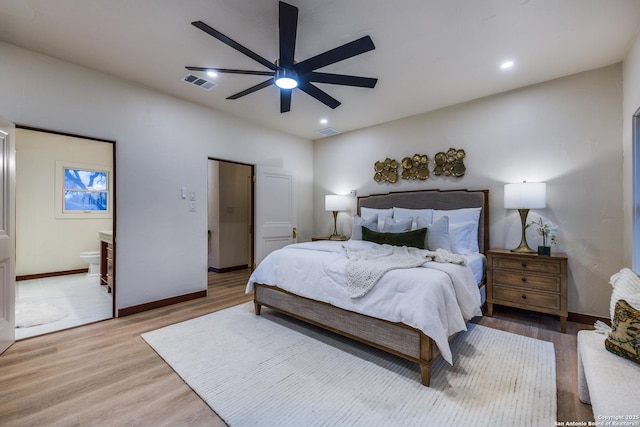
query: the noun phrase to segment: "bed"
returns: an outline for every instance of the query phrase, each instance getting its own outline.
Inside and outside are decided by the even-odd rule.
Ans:
[[[358,216],[354,217],[354,231],[351,242],[322,241],[297,244],[275,251],[266,257],[252,274],[247,285],[247,292],[253,292],[255,312],[258,316],[264,306],[415,362],[419,365],[421,384],[429,386],[433,361],[440,355],[452,364],[452,357],[448,343],[453,336],[466,329],[466,322],[476,315],[481,315],[480,307],[484,301],[486,276],[484,253],[489,244],[488,190],[427,190],[391,193],[359,197],[357,202]],[[428,262],[417,268],[394,269],[385,273],[365,295],[357,298],[345,298],[342,286],[346,269],[345,252],[378,249],[382,245],[360,240],[356,231],[360,231],[359,221],[364,222],[366,215],[376,211],[380,219],[390,209],[397,214],[397,222],[408,219],[400,216],[433,209],[432,223],[445,221],[442,217],[455,218],[458,212],[478,211],[476,226],[469,241],[472,252],[457,257],[465,257],[465,266],[454,263]],[[395,220],[387,219],[378,221],[368,218],[377,223],[370,228],[378,231]],[[449,223],[449,231],[463,235],[452,219]],[[414,217],[413,229],[417,228]]]

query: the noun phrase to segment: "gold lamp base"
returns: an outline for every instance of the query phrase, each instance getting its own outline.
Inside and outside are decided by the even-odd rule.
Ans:
[[[537,253],[537,251],[530,248],[527,243],[525,229],[526,231],[526,220],[530,209],[518,209],[521,218],[522,234],[520,245],[516,248],[512,249],[511,252],[520,253]]]

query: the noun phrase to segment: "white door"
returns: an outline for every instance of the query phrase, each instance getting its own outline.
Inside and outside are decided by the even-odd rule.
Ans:
[[[256,174],[255,197],[256,201],[255,212],[256,219],[255,240],[255,262],[257,266],[270,252],[295,242],[295,229],[297,222],[297,206],[295,198],[293,174],[285,169],[263,166],[256,166]]]
[[[15,126],[11,123],[0,117],[0,354],[15,342],[15,278],[14,274],[15,260],[15,171]]]

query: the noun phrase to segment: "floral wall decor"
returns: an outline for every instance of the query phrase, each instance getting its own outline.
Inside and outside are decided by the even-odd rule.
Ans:
[[[374,165],[374,180],[379,183],[396,183],[399,177],[398,168],[402,168],[400,176],[406,180],[425,180],[429,179],[431,174],[438,176],[449,176],[458,178],[464,176],[466,169],[464,162],[466,155],[465,151],[461,149],[450,148],[447,152],[438,152],[433,159],[434,164],[433,169],[429,170],[429,156],[425,154],[415,154],[410,157],[404,157],[400,164],[394,159],[387,158],[383,161],[376,161]]]
[[[387,158],[383,161],[376,161],[374,165],[375,174],[374,175],[374,180],[377,182],[386,182],[393,183],[397,182],[398,176],[398,164],[397,160]]]
[[[430,173],[428,167],[429,157],[426,155],[414,154],[414,157],[404,157],[401,163],[403,169],[401,175],[403,179],[416,179],[425,180],[429,178]]]
[[[464,159],[466,155],[465,151],[461,149],[450,148],[447,152],[440,152],[436,154],[434,158],[435,166],[433,173],[438,176],[440,175],[457,177],[461,177],[465,174],[466,168],[464,164]]]

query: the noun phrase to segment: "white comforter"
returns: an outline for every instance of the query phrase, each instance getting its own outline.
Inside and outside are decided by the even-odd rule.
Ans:
[[[343,245],[358,248],[372,247],[378,244],[365,241],[319,241],[291,245],[269,254],[252,274],[247,285],[246,292],[252,292],[254,282],[275,286],[301,296],[328,303],[347,310],[394,322],[400,322],[419,329],[434,340],[445,360],[451,364],[453,360],[447,337],[466,329],[466,321],[481,314],[481,298],[473,272],[468,266],[445,263],[425,262],[420,268],[400,269],[387,272],[367,294],[360,298],[350,298],[345,277],[347,259]]]

